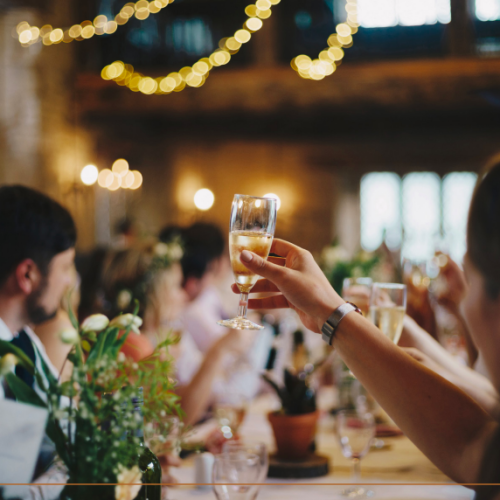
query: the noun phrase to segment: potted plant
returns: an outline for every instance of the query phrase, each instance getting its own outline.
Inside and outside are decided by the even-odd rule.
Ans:
[[[309,363],[304,370],[295,374],[288,369],[284,370],[284,386],[280,387],[266,375],[262,376],[277,393],[282,405],[281,410],[269,413],[268,419],[272,427],[276,443],[278,458],[286,460],[299,461],[305,459],[309,454],[314,438],[318,416],[314,391],[309,387],[308,380],[315,367]]]

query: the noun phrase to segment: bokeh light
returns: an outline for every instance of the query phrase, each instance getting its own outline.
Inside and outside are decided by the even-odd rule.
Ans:
[[[143,181],[143,177],[141,173],[138,171],[132,171],[132,172],[134,175],[134,181],[130,187],[130,189],[135,190],[142,186]]]
[[[80,176],[82,181],[85,185],[90,185],[88,186],[95,184],[98,178],[99,172],[96,166],[89,164],[82,169]]]
[[[204,211],[208,210],[213,206],[215,198],[213,192],[206,188],[204,188],[197,191],[194,196],[194,203],[196,207],[200,210]]]
[[[109,169],[104,169],[99,173],[98,178],[98,182],[99,186],[104,188],[108,188],[111,184],[113,182],[114,176],[113,172]]]
[[[277,210],[279,210],[281,206],[281,200],[279,196],[273,193],[268,193],[263,196],[263,198],[272,198],[277,200]]]
[[[123,177],[126,175],[129,170],[129,166],[128,162],[124,159],[118,159],[113,163],[112,168],[112,172],[117,174]]]

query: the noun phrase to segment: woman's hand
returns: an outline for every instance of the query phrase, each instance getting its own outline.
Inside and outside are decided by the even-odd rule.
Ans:
[[[440,274],[444,279],[445,284],[437,295],[436,300],[442,305],[452,312],[453,314],[458,315],[460,310],[460,305],[466,294],[468,287],[464,272],[460,268],[457,263],[448,256],[444,254],[439,254],[440,258],[446,259],[446,264],[440,269]]]
[[[254,293],[271,292],[276,294],[268,297],[249,300],[249,309],[265,309],[292,308],[297,312],[306,328],[319,333],[323,324],[334,310],[344,302],[334,290],[312,256],[310,252],[283,240],[275,239],[270,251],[285,258],[283,259],[270,258],[266,260],[251,252],[244,250],[241,255],[241,262],[250,270],[267,279],[258,281],[250,292]],[[237,287],[233,284],[233,292],[239,293]]]

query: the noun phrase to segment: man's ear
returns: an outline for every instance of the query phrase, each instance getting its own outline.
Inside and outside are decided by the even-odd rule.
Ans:
[[[38,288],[38,284],[40,283],[41,279],[41,275],[40,271],[38,267],[32,259],[26,259],[17,265],[15,272],[15,280],[18,288],[26,295],[28,295]]]

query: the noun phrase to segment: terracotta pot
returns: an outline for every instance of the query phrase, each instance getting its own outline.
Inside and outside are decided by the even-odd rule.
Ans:
[[[285,460],[301,460],[307,457],[310,452],[309,449],[315,435],[316,427],[316,423],[318,419],[318,411],[300,415],[285,415],[278,412],[268,413],[268,419],[272,427],[276,443],[278,457]]]

